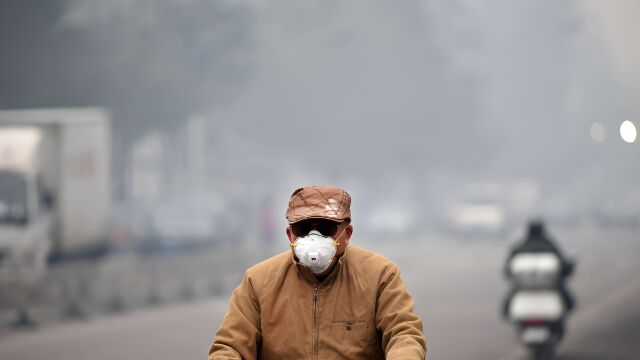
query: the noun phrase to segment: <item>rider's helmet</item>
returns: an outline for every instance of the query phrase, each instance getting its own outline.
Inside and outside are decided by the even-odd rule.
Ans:
[[[545,229],[544,224],[542,220],[534,220],[529,223],[528,230],[528,238],[540,238],[544,237],[545,233]]]

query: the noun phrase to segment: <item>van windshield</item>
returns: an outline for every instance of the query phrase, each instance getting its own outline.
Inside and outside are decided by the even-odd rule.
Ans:
[[[4,170],[0,170],[0,224],[24,224],[28,222],[27,209],[27,184],[23,175],[17,172]]]

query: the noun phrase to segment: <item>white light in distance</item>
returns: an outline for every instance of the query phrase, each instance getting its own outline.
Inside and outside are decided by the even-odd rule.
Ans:
[[[637,132],[636,127],[631,121],[627,120],[626,120],[621,124],[620,129],[620,134],[623,140],[628,143],[634,143],[636,139],[637,135]]]

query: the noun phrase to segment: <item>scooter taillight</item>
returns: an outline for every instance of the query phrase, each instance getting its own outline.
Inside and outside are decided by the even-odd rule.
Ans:
[[[521,322],[523,326],[539,326],[547,324],[547,320],[541,319],[525,319],[527,320],[522,320]]]

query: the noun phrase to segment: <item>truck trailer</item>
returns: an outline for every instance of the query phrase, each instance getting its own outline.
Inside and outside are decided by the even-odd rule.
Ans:
[[[110,113],[104,108],[59,108],[51,109],[0,110],[0,270],[14,274],[17,268],[39,272],[45,267],[47,259],[53,262],[80,257],[96,256],[106,251],[108,245],[107,228],[111,200],[110,169]]]

